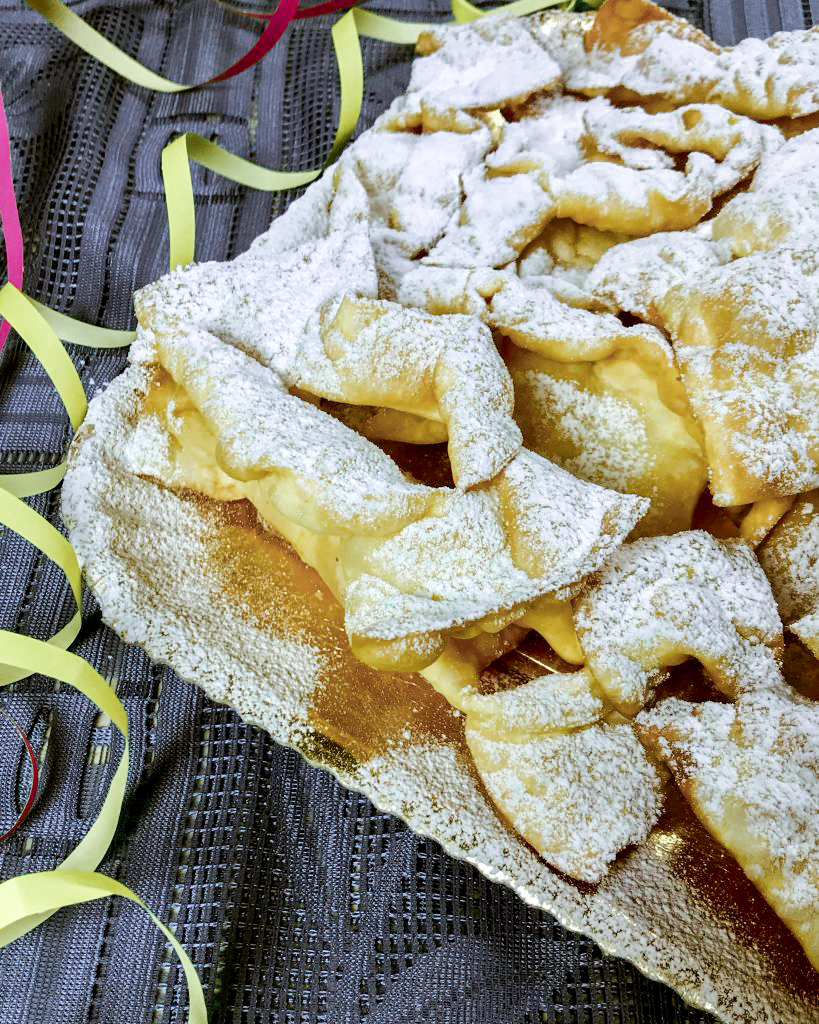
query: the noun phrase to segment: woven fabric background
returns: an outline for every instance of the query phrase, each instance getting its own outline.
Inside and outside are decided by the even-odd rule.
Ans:
[[[212,1024],[248,1022],[504,1024],[704,1024],[712,1018],[688,1008],[672,993],[521,902],[328,778],[124,643],[101,624],[93,599],[85,595],[85,626],[75,649],[114,683],[130,717],[133,756],[124,819],[102,869],[135,889],[177,931],[205,985]],[[192,129],[265,166],[296,170],[320,165],[335,131],[339,88],[327,17],[298,22],[263,63],[230,82],[181,96],[159,96],[131,86],[74,47],[20,1],[0,0],[0,73],[11,129],[14,172],[26,245],[25,291],[56,309],[107,327],[133,327],[131,293],[167,269],[168,243],[159,163],[161,150],[177,134]],[[169,1024],[186,1019],[186,987],[168,946],[139,909],[111,900],[59,913],[39,929],[0,952],[0,1024]],[[0,877],[54,867],[83,834],[98,809],[121,749],[83,697],[36,676],[1,697],[38,748],[47,740],[42,790],[34,813],[20,833],[0,848]],[[259,27],[212,0],[83,1],[71,7],[130,54],[178,80],[200,80],[226,66],[253,43]],[[13,334],[0,359],[0,467],[25,469],[56,464],[71,439],[59,401],[35,360]],[[14,534],[0,532],[0,626],[45,638],[66,620],[72,605],[60,572]],[[244,250],[293,196],[254,193],[195,168],[199,258],[226,260]],[[819,0],[682,0],[667,6],[689,17],[722,43],[819,21]],[[412,48],[365,41],[364,129],[407,82]],[[14,819],[28,789],[28,766],[10,726],[0,718],[0,830]],[[125,355],[70,349],[89,397],[121,371]],[[393,0],[373,8],[398,17],[434,20],[446,17],[438,0]],[[58,498],[53,493],[29,501],[58,525]]]

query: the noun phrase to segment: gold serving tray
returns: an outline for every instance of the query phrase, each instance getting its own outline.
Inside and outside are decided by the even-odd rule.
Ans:
[[[730,857],[706,833],[673,790],[663,817],[644,845],[624,852],[599,886],[578,883],[550,869],[498,816],[473,768],[463,735],[463,719],[419,676],[376,672],[357,661],[348,650],[342,611],[316,574],[304,565],[284,541],[261,526],[252,507],[244,502],[218,503],[190,494],[174,493],[130,471],[128,452],[143,427],[138,416],[151,375],[134,365],[94,401],[73,446],[62,500],[68,532],[105,619],[120,635],[203,690],[372,801],[379,809],[401,816],[415,832],[435,839],[451,855],[474,865],[489,878],[512,888],[525,902],[548,911],[566,927],[590,936],[607,952],[630,960],[645,974],[672,986],[689,1002],[733,1024],[808,1024],[818,1019],[819,979],[798,945]],[[506,671],[542,670],[536,648],[507,663]]]

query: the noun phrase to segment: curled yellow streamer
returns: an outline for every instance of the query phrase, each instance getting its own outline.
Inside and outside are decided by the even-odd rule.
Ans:
[[[189,990],[189,1024],[206,1024],[207,1018],[203,993],[195,968],[175,937],[134,892],[121,883],[96,871],[113,839],[120,818],[125,792],[130,757],[127,713],[110,685],[81,657],[36,639],[0,630],[0,645],[4,668],[14,669],[17,679],[38,671],[76,688],[108,717],[125,739],[123,752],[97,817],[84,837],[55,870],[25,874],[0,883],[0,949],[28,933],[61,908],[115,895],[128,899],[142,907],[171,943],[183,967]]]
[[[67,579],[75,602],[76,609],[69,622],[54,634],[46,643],[54,647],[66,649],[78,635],[81,625],[81,572],[75,553],[69,542],[54,526],[19,499],[5,490],[0,489],[0,524],[12,530],[30,543],[59,567]],[[26,677],[30,670],[7,664],[0,664],[0,687]]]
[[[67,352],[54,331],[28,298],[8,281],[0,291],[0,315],[8,321],[26,343],[41,364],[55,387],[68,414],[71,425],[77,429],[83,420],[87,409],[87,402],[80,378]],[[0,473],[0,487],[20,498],[32,496],[49,490],[61,481],[65,472],[65,463],[63,460],[57,467],[18,474]]]
[[[109,329],[87,324],[61,313],[57,312],[29,297],[29,301],[45,322],[61,340],[96,349],[109,349],[131,345],[136,336],[135,331]]]
[[[179,958],[187,981],[189,994],[189,1024],[206,1024],[207,1016],[204,995],[194,966],[173,933],[163,924],[138,895],[118,881],[100,873],[87,871],[58,869],[54,871],[32,873],[12,879],[0,886],[3,902],[0,906],[0,943],[8,922],[12,924],[20,920],[22,915],[30,914],[43,920],[59,909],[92,901],[114,895],[129,900],[142,908],[168,940]]]
[[[125,739],[124,749],[99,814],[84,837],[62,862],[57,871],[72,869],[92,871],[98,867],[114,836],[122,808],[129,762],[128,725],[126,712],[110,685],[81,657],[34,638],[0,630],[0,648],[3,665],[19,673],[17,678],[38,672],[72,686],[86,697],[109,718]],[[15,918],[8,916],[6,894],[16,888],[11,884],[21,880],[17,878],[0,883],[0,906],[6,914],[0,916],[0,947],[5,945],[31,930],[51,914],[44,911],[22,914]]]

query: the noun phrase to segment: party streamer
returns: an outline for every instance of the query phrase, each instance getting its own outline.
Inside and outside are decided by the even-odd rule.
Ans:
[[[119,882],[103,874],[88,871],[59,869],[59,870],[33,873],[12,879],[0,886],[3,901],[0,905],[0,940],[5,934],[7,929],[15,927],[23,915],[31,915],[42,920],[61,908],[81,904],[115,895],[133,902],[143,909],[171,944],[181,963],[188,984],[189,998],[189,1024],[206,1024],[207,1016],[204,995],[194,966],[175,936],[134,892]]]
[[[22,501],[4,489],[0,487],[0,524],[14,531],[57,565],[67,579],[75,604],[75,611],[68,623],[54,634],[46,643],[55,647],[66,649],[78,635],[81,624],[81,572],[74,550],[64,536],[51,524]],[[29,674],[10,665],[0,663],[0,686],[15,682]]]
[[[225,70],[203,81],[190,84],[182,84],[166,78],[150,70],[116,46],[58,0],[25,0],[30,6],[79,47],[128,80],[145,88],[164,93],[179,93],[226,80],[250,68],[267,54],[281,37],[296,14],[299,0],[282,0],[274,13],[266,17],[267,25],[257,43],[245,54]]]
[[[86,834],[60,865],[56,872],[72,869],[92,871],[100,864],[113,838],[120,816],[128,773],[129,753],[127,716],[123,706],[110,686],[83,658],[34,638],[0,630],[0,647],[4,664],[15,671],[18,678],[38,672],[72,686],[89,699],[101,711],[108,716],[124,738],[123,751],[98,815]],[[17,891],[14,884],[20,881],[20,877],[0,883],[0,948],[36,927],[53,912],[31,910],[14,917],[9,916],[7,893]]]
[[[37,757],[29,739],[22,727],[4,707],[0,704],[0,712],[11,724],[19,735],[29,760],[32,776],[29,792],[26,802],[16,820],[9,829],[0,835],[0,843],[12,837],[26,819],[34,805],[38,791],[39,781],[39,766]]]
[[[313,4],[306,8],[298,10],[295,16],[296,21],[332,13],[339,13],[357,5],[363,0],[327,0],[327,2]],[[265,21],[269,18],[269,14],[251,11],[236,9],[234,13],[246,18]]]
[[[71,425],[76,430],[83,421],[87,408],[87,400],[78,374],[66,350],[53,330],[27,297],[8,281],[0,291],[0,316],[10,323],[36,356],[54,385],[68,414]],[[25,473],[0,473],[0,487],[19,497],[26,497],[46,492],[60,482],[65,472],[65,460],[54,467]]]

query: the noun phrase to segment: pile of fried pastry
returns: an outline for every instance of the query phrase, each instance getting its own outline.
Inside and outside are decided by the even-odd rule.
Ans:
[[[168,436],[163,486],[194,489],[220,502],[244,499],[316,569],[343,607],[350,645],[359,659],[381,670],[420,671],[461,714],[475,767],[500,814],[555,868],[577,879],[596,883],[622,849],[645,839],[658,819],[672,778],[706,829],[729,850],[819,968],[819,704],[782,677],[783,625],[813,657],[819,649],[819,127],[819,30],[785,33],[726,49],[645,0],[609,0],[595,16],[553,15],[524,19],[491,18],[423,34],[408,90],[239,259],[180,268],[136,295],[139,335],[131,360],[161,367],[144,410]],[[539,632],[568,668],[499,690],[482,685],[481,672],[532,630]],[[446,447],[451,479],[435,486],[402,468],[387,454],[397,443]],[[698,660],[707,679],[707,693],[675,690],[672,667]]]

